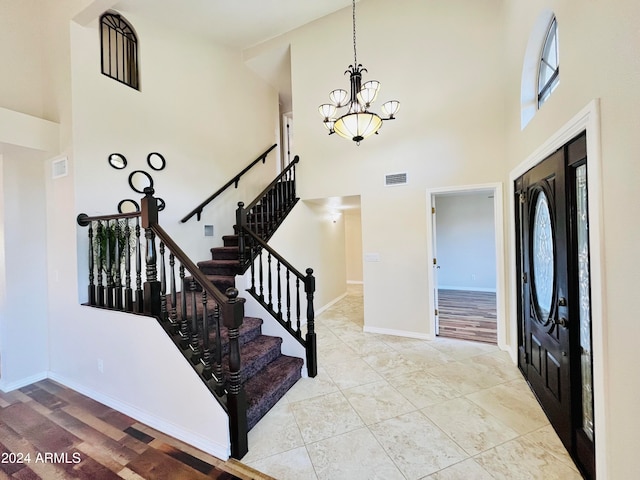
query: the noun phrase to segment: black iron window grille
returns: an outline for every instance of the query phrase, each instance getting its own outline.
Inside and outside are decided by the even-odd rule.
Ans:
[[[136,34],[131,26],[121,15],[107,12],[100,17],[101,59],[102,73],[139,91],[139,77]]]
[[[538,75],[538,109],[543,104],[557,85],[559,81],[559,62],[558,49],[557,26],[557,20],[553,18],[546,35],[544,45],[541,54]]]

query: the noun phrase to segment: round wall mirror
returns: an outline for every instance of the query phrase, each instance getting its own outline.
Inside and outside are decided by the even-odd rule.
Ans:
[[[124,169],[127,165],[127,161],[123,154],[117,153],[113,153],[109,155],[108,160],[109,164],[114,168],[119,170]]]
[[[140,211],[140,207],[136,201],[131,199],[126,199],[121,201],[120,201],[117,208],[119,213],[131,213]]]
[[[161,154],[156,152],[153,152],[148,154],[147,158],[147,162],[150,168],[154,170],[159,171],[164,169],[166,165],[166,160]]]
[[[140,170],[136,170],[129,175],[129,184],[132,189],[137,193],[144,194],[144,189],[148,187],[153,187],[154,183],[152,178],[147,172]]]

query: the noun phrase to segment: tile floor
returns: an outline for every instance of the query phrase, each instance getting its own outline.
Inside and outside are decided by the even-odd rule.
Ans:
[[[249,434],[249,452],[241,461],[280,480],[347,479],[351,480],[396,479],[464,480],[505,479],[569,480],[582,478],[576,469],[519,372],[506,353],[491,345],[442,338],[432,341],[363,333],[362,287],[350,285],[347,296],[316,318],[319,350],[319,369],[317,378],[300,380]]]

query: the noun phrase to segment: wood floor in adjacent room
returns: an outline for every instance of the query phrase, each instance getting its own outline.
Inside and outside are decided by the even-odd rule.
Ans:
[[[144,480],[228,480],[273,479],[233,460],[225,462],[148,427],[123,414],[50,380],[43,380],[27,387],[7,393],[0,392],[0,479],[12,478],[53,480],[74,479],[106,480],[111,479]]]
[[[497,337],[496,294],[491,292],[465,291],[438,289],[439,336],[497,344]]]

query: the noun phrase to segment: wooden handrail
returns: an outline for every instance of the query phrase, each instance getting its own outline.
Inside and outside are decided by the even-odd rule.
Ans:
[[[299,157],[300,156],[296,155],[293,160],[273,181],[259,194],[258,194],[253,202],[245,207],[247,210],[252,208],[260,202],[263,198],[273,187],[276,184],[299,162]]]
[[[135,212],[114,214],[110,214],[95,216],[89,216],[83,213],[79,214],[77,217],[77,223],[81,226],[85,226],[89,225],[93,221],[111,220],[120,219],[124,219],[140,217],[142,212],[137,211]]]
[[[252,162],[223,186],[205,200],[182,219],[181,218],[181,223],[185,223],[192,217],[197,214],[197,220],[200,220],[203,209],[207,205],[228,188],[234,184],[237,189],[240,178],[256,164],[262,159],[263,165],[266,161],[266,157],[278,144],[274,144]]]

